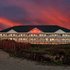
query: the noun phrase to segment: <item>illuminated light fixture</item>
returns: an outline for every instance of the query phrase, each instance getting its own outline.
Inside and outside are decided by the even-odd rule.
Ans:
[[[42,31],[37,28],[35,28],[30,31],[27,33],[44,33]]]

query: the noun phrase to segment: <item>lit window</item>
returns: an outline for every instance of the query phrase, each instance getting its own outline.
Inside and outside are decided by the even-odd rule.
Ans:
[[[45,36],[43,34],[39,34],[39,36]]]
[[[30,35],[33,36],[33,34]]]
[[[46,41],[48,41],[48,38],[46,38]]]
[[[23,36],[23,34],[19,35],[22,36]]]
[[[50,41],[54,41],[53,37],[51,40],[50,38]]]
[[[8,35],[11,36],[12,36],[12,34]]]
[[[0,34],[1,37],[3,35],[1,34]]]
[[[25,38],[23,38],[23,40],[28,40]]]
[[[13,34],[13,36],[16,36],[16,34]]]
[[[43,35],[46,36],[46,34]]]
[[[12,40],[12,38],[9,39]]]
[[[6,36],[6,34],[3,34],[3,36]]]
[[[34,36],[37,36],[37,34],[34,34]]]
[[[12,38],[12,40],[16,40],[16,38]]]
[[[67,34],[63,34],[63,36],[68,37],[70,37],[70,35]]]

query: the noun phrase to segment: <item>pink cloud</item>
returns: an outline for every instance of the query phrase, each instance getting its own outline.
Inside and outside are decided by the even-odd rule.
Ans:
[[[51,25],[59,25],[59,26],[63,26],[63,27],[68,28],[70,29],[70,26],[69,25],[70,25],[70,17],[66,17],[70,15],[69,13],[66,13],[66,14],[64,12],[62,12],[62,10],[60,10],[58,7],[54,6],[57,5],[59,1],[61,2],[63,2],[63,0],[59,0],[59,1],[57,0],[58,1],[54,0],[51,2],[51,0],[49,1],[50,5],[49,4],[47,6],[44,6],[39,4],[37,4],[33,2],[29,2],[28,0],[18,0],[16,1],[16,0],[12,0],[10,1],[10,0],[6,0],[6,3],[8,3],[8,5],[13,5],[21,8],[21,9],[25,9],[28,12],[29,15],[28,16],[27,18],[32,18],[30,20],[33,24],[45,24],[45,25],[48,25],[51,24]],[[6,23],[7,26],[14,26],[18,24],[14,24],[10,22],[10,24],[8,22]],[[37,21],[35,21],[36,19],[42,22],[42,23],[38,23]],[[56,4],[55,5],[53,5],[55,2],[53,2],[53,1],[56,1]],[[41,1],[41,0],[38,0],[38,1]],[[67,14],[69,14],[69,15],[67,15]],[[34,20],[33,22],[32,20]],[[45,1],[45,0],[44,0]],[[2,20],[1,20],[2,21]]]

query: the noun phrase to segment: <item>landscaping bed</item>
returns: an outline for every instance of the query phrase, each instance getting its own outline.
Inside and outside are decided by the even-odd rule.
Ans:
[[[66,44],[52,45],[47,44],[47,45],[34,44],[26,43],[19,43],[12,40],[13,41],[9,40],[1,40],[0,43],[0,49],[4,50],[4,51],[8,52],[11,57],[16,57],[23,58],[29,60],[35,61],[43,64],[48,64],[63,65],[70,65],[70,44]]]

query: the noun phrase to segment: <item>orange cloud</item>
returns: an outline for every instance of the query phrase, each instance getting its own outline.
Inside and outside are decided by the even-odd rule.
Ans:
[[[41,20],[39,21],[43,23],[39,23],[36,21],[32,21],[34,25],[35,24],[42,24],[49,25],[47,24],[52,25],[58,25],[63,27],[68,28],[70,29],[70,25],[69,27],[70,23],[70,18],[68,18],[66,14],[61,11],[63,10],[61,10],[56,7],[48,6],[50,7],[44,7],[40,6],[37,4],[38,5],[33,4],[29,4],[29,2],[26,6],[25,4],[23,5],[27,7],[25,9],[29,12],[31,17],[29,17],[34,19]]]
[[[5,18],[0,18],[0,24],[5,27],[7,28],[10,27],[22,25],[21,23],[16,22],[9,20]],[[3,26],[0,30],[3,28],[4,30]]]
[[[70,18],[66,17],[67,15],[63,13],[62,12],[59,8],[58,10],[57,7],[48,6],[46,7],[41,6],[37,4],[37,5],[34,3],[35,4],[31,3],[30,3],[25,0],[24,4],[22,1],[21,3],[23,3],[23,4],[19,4],[19,0],[17,3],[18,3],[17,6],[21,7],[19,8],[24,8],[29,14],[27,18],[26,17],[26,21],[31,22],[29,25],[44,25],[42,24],[47,25],[58,25],[63,27],[68,28],[70,29],[70,25],[69,27],[70,23]],[[18,22],[14,22],[6,19],[4,18],[0,18],[0,24],[4,25],[8,27],[16,26],[20,25],[24,25],[21,23],[20,24],[21,20],[18,24]],[[16,0],[15,0],[15,3],[13,0],[13,2],[15,5],[16,3],[15,4]],[[23,24],[27,25],[26,22]],[[24,22],[24,21],[23,20],[23,22]]]
[[[69,28],[70,29],[69,23],[70,25],[70,19],[65,16],[64,14],[57,10],[49,8],[50,10],[51,11],[47,10],[43,10],[41,11],[39,16],[37,18],[44,22],[43,24],[46,24],[57,25],[67,28]]]

